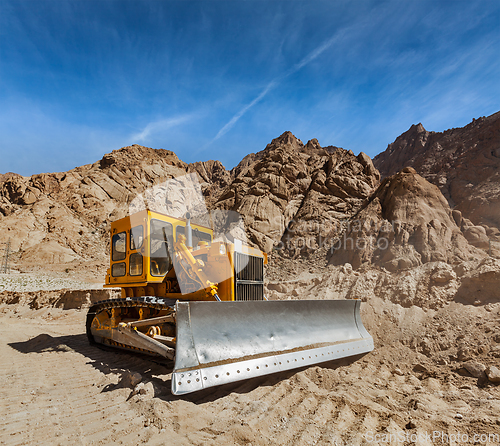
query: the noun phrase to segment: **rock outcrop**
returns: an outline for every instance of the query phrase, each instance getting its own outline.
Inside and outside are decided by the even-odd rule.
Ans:
[[[79,167],[67,172],[43,174],[26,177],[10,173],[0,177],[0,242],[11,240],[12,259],[25,269],[49,266],[53,270],[73,270],[76,265],[84,265],[88,269],[99,269],[99,276],[108,264],[109,222],[126,215],[132,202],[145,191],[170,179],[194,172],[199,176],[208,209],[237,211],[243,217],[250,243],[269,253],[274,250],[283,257],[321,256],[324,262],[327,251],[331,263],[340,264],[349,263],[356,269],[365,264],[375,264],[393,271],[433,262],[444,262],[452,264],[485,255],[469,244],[487,249],[493,229],[475,224],[457,209],[452,212],[439,189],[408,168],[380,183],[380,174],[368,156],[333,146],[322,147],[315,138],[304,144],[290,132],[285,132],[259,152],[248,155],[229,173],[219,161],[208,161],[186,164],[171,151],[134,145],[111,152],[95,163]],[[411,130],[411,147],[425,147],[430,137],[420,125]]]
[[[357,212],[376,187],[379,180],[379,174],[368,156],[362,153],[356,156],[350,151],[334,147],[322,148],[315,138],[305,145],[290,132],[286,132],[275,139],[261,152],[247,156],[233,171],[234,180],[222,192],[214,207],[238,212],[244,217],[250,241],[269,253],[273,248],[293,253],[298,252],[304,253],[311,252],[318,248],[322,240],[338,232],[343,220],[350,218]]]
[[[195,172],[198,174],[201,181],[201,187],[206,200],[207,207],[211,209],[224,188],[230,184],[232,180],[232,172],[227,171],[220,161],[208,160],[210,161],[196,162],[188,165],[188,173]]]
[[[208,209],[233,210],[243,214],[250,242],[268,252],[277,246],[289,252],[309,252],[317,247],[320,239],[338,231],[341,221],[352,217],[368,198],[378,183],[379,175],[368,156],[361,154],[356,157],[352,152],[331,146],[322,148],[314,138],[305,145],[288,131],[268,144],[263,151],[248,155],[229,173],[219,161],[208,161],[185,164],[171,151],[134,145],[111,152],[95,163],[79,167],[67,172],[42,174],[26,177],[14,174],[4,174],[0,180],[0,242],[11,240],[11,250],[17,263],[30,267],[51,264],[67,265],[76,262],[90,262],[104,268],[107,262],[109,221],[126,216],[131,202],[146,189],[172,178],[194,172],[198,174]]]
[[[490,116],[475,119],[465,127],[452,129],[440,133],[426,131],[422,124],[414,125],[394,141],[385,151],[374,158],[374,164],[384,177],[394,174],[409,165],[429,181],[438,186],[450,205],[456,212],[455,217],[468,241],[478,247],[489,250],[492,241],[496,255],[500,255],[500,111]]]
[[[126,216],[130,202],[147,188],[192,171],[198,172],[208,194],[214,195],[212,191],[227,183],[230,176],[219,161],[211,161],[189,165],[182,161],[171,151],[134,145],[111,152],[95,163],[79,167],[67,172],[41,174],[28,177],[12,174],[4,175],[0,181],[0,242],[11,239],[12,260],[29,268],[59,265],[66,267],[73,262],[89,262],[90,267],[106,268],[109,242],[109,221]]]
[[[348,224],[346,230],[334,243],[329,259],[332,264],[350,263],[354,268],[358,268],[363,264],[375,264],[392,271],[410,268],[429,262],[445,262],[453,264],[473,258],[482,258],[485,254],[468,243],[456,222],[446,200],[438,188],[416,173],[413,168],[407,167],[394,176],[385,178],[368,202]]]

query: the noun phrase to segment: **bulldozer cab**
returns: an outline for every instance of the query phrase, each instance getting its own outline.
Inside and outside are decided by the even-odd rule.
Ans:
[[[118,286],[162,282],[164,277],[172,270],[173,264],[172,258],[173,246],[180,235],[185,235],[186,219],[178,219],[148,210],[143,210],[136,214],[123,218],[111,223],[110,268],[106,277],[106,286]],[[192,237],[194,249],[211,245],[213,238],[213,233],[212,229],[198,225],[192,223]]]
[[[212,296],[206,294],[212,283],[217,289],[217,298],[224,301],[247,300],[264,300],[264,265],[267,261],[267,256],[259,250],[246,245],[237,239],[232,243],[214,239],[213,229],[197,224],[192,224],[189,218],[181,219],[148,210],[144,210],[137,213],[113,222],[111,228],[110,267],[107,274],[105,287],[122,287],[122,297],[158,296],[186,300],[213,300]],[[200,280],[200,273],[206,280]]]
[[[163,276],[173,267],[171,257],[169,253],[169,248],[173,243],[173,227],[171,223],[156,219],[150,219],[150,259],[150,274],[153,276]]]

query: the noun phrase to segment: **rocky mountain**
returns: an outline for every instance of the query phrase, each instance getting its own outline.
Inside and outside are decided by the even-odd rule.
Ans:
[[[20,175],[12,172],[8,172],[4,174],[0,174],[0,182],[1,182],[5,181],[11,178],[24,178]]]
[[[322,147],[316,139],[303,143],[290,132],[285,132],[259,152],[248,155],[230,172],[218,161],[208,161],[186,164],[171,151],[134,145],[111,152],[95,163],[79,167],[67,172],[42,174],[25,177],[13,173],[0,176],[0,242],[11,240],[12,260],[24,269],[47,268],[62,271],[94,271],[99,277],[108,264],[109,222],[127,215],[131,202],[146,190],[169,179],[197,172],[209,209],[235,211],[243,216],[249,242],[267,252],[289,258],[318,256],[335,264],[351,263],[355,267],[376,264],[391,270],[411,267],[434,261],[453,263],[472,258],[480,258],[489,247],[487,236],[495,233],[490,226],[475,224],[457,209],[451,210],[441,188],[434,186],[410,168],[380,182],[380,174],[368,156],[333,146]],[[417,141],[427,133],[417,126],[389,147],[395,154],[418,145]],[[360,249],[356,242],[369,238],[387,241],[387,247]],[[354,246],[336,246],[342,237],[352,238]],[[393,162],[390,156],[385,163],[380,162],[386,171]],[[488,178],[491,182],[497,173],[493,172]],[[491,148],[490,158],[497,155]],[[360,220],[366,225],[358,228]],[[484,250],[476,250],[470,243]],[[423,138],[428,142],[432,135]]]
[[[219,161],[211,161],[189,165],[183,162],[171,151],[134,145],[111,152],[95,163],[75,168],[67,172],[39,174],[28,177],[12,174],[4,175],[0,180],[0,242],[11,240],[12,260],[26,268],[36,268],[51,265],[51,269],[71,270],[86,265],[88,269],[105,268],[107,264],[109,222],[127,215],[129,203],[147,188],[192,171],[198,171],[202,180],[202,186],[207,192],[227,184],[230,176]]]
[[[229,173],[219,161],[197,162],[189,165],[183,162],[172,152],[161,149],[157,150],[136,145],[113,151],[94,164],[79,167],[68,172],[43,174],[27,177],[11,174],[0,178],[0,242],[10,239],[15,261],[29,268],[46,264],[57,265],[66,270],[82,262],[104,268],[107,263],[108,235],[109,221],[125,216],[132,200],[146,189],[159,184],[168,179],[193,172],[198,173],[208,209],[233,210],[243,215],[250,242],[269,253],[274,248],[289,253],[302,253],[314,251],[325,238],[337,233],[343,221],[353,216],[368,198],[378,184],[379,176],[369,157],[364,154],[356,156],[350,151],[331,146],[324,148],[314,139],[304,144],[289,132],[285,132],[260,152],[248,155]]]
[[[454,216],[469,242],[486,250],[492,242],[498,250],[500,237],[500,111],[490,116],[475,119],[465,127],[451,129],[444,132],[427,132],[422,124],[414,125],[406,132],[401,135],[383,152],[374,158],[374,164],[383,176],[393,175],[405,167],[410,166],[426,179],[437,186],[455,211]]]
[[[341,226],[343,221],[352,217],[359,210],[378,184],[379,174],[368,156],[362,153],[356,156],[350,151],[334,147],[321,148],[316,138],[304,144],[290,132],[286,132],[275,139],[261,152],[247,156],[232,171],[233,179],[230,185],[224,188],[214,207],[238,212],[243,216],[251,241],[267,252],[276,249],[294,253],[310,253],[319,247],[321,240],[336,234]]]

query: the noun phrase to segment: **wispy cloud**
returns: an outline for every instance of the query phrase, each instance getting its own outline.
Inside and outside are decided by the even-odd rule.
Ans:
[[[131,138],[134,142],[144,142],[146,141],[155,134],[160,133],[171,128],[184,124],[190,121],[194,118],[194,114],[186,114],[177,116],[166,118],[154,121],[147,124],[142,131],[139,132],[132,135]]]
[[[269,91],[274,88],[278,84],[274,81],[271,81],[261,93],[253,100],[232,117],[230,121],[223,126],[219,131],[215,137],[211,142],[212,143],[221,137],[228,132],[245,113],[266,96]]]
[[[302,68],[310,63],[318,57],[325,51],[331,47],[339,38],[341,36],[338,34],[336,34],[324,42],[314,50],[311,52],[298,63],[291,68],[286,74],[283,78],[287,77],[293,74],[298,71]]]
[[[204,148],[206,148],[228,132],[238,121],[241,117],[265,97],[269,92],[280,84],[283,80],[299,71],[301,69],[313,61],[334,44],[339,39],[339,35],[336,34],[324,42],[308,54],[299,62],[293,66],[283,74],[276,77],[270,82],[267,85],[259,95],[249,103],[239,110],[219,131],[216,135]]]

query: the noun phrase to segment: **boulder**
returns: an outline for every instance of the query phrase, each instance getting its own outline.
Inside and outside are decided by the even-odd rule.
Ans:
[[[469,361],[463,364],[462,363],[462,367],[472,376],[476,378],[482,378],[485,376],[486,366],[480,363],[473,361]]]
[[[500,383],[500,369],[494,366],[490,366],[485,370],[486,375],[491,382],[496,384]]]

